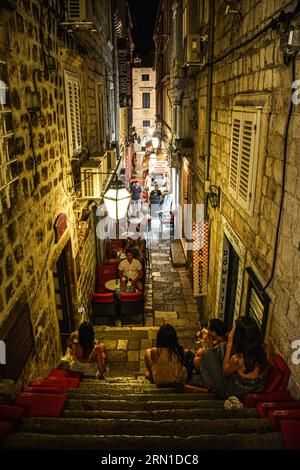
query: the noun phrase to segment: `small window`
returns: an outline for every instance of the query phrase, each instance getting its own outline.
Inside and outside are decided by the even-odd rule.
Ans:
[[[149,75],[150,74],[142,74],[142,81],[149,81],[150,80]]]
[[[150,93],[142,93],[142,107],[145,108],[150,108]]]
[[[68,128],[69,150],[71,158],[81,151],[82,142],[81,141],[81,127],[80,104],[80,94],[79,81],[77,76],[69,72],[65,72],[65,81],[66,103],[66,108]]]
[[[256,183],[256,177],[258,154],[258,147],[260,120],[260,110],[247,108],[236,108],[233,112],[231,143],[230,170],[229,177],[229,191],[239,204],[250,214],[252,213],[254,200],[254,195]]]
[[[260,327],[264,337],[266,329],[268,315],[268,311],[270,300],[268,296],[263,291],[263,287],[255,275],[251,268],[247,268],[246,270],[249,276],[248,291],[247,295],[246,314],[253,318],[257,323]]]
[[[17,160],[15,156],[14,143],[13,124],[12,115],[8,85],[8,75],[6,63],[2,60],[0,60],[0,196],[3,197],[3,191],[5,191],[6,201],[7,206],[10,206],[9,195],[9,190],[8,192],[9,185],[18,179],[17,164]],[[1,199],[0,200],[0,214],[2,211]]]
[[[144,120],[143,123],[143,127],[150,127],[150,120]]]

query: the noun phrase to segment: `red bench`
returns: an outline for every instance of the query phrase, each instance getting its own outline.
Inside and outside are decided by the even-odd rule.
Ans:
[[[54,369],[49,372],[48,377],[54,377],[73,378],[79,378],[79,380],[82,376],[82,372],[73,371],[67,370],[58,369]]]
[[[268,402],[258,402],[256,407],[260,416],[264,418],[269,416],[268,415],[271,410],[275,410],[296,409],[300,409],[300,401],[295,401],[291,400],[291,401]]]
[[[1,404],[0,407],[0,419],[1,421],[5,421],[10,423],[13,425],[18,425],[21,421],[24,414],[24,408],[15,406],[13,405],[7,405]]]
[[[300,409],[286,409],[284,410],[273,410],[269,411],[268,415],[273,427],[274,431],[280,431],[281,422],[283,419],[286,420],[295,420],[300,421]],[[299,441],[300,439],[300,434],[299,436]]]
[[[0,421],[0,442],[3,442],[6,437],[11,433],[14,431],[12,424],[8,422],[4,421]]]
[[[18,397],[15,403],[16,407],[17,406],[25,408],[24,417],[57,417],[61,416],[62,411],[66,401],[66,394],[56,394],[38,393],[34,393],[22,392]]]
[[[300,450],[300,421],[296,420],[282,420],[281,423],[281,431],[284,443],[284,446],[286,450]]]
[[[30,383],[31,388],[32,387],[56,387],[61,388],[66,392],[67,392],[69,388],[76,388],[78,387],[80,383],[80,379],[78,378],[56,377],[49,376],[47,379],[38,381],[34,381]]]

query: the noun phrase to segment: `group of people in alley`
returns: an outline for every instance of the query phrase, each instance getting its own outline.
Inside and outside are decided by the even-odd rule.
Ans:
[[[202,345],[196,352],[186,350],[180,345],[175,328],[169,324],[162,325],[157,333],[156,346],[145,351],[145,363],[146,369],[145,376],[153,383],[159,386],[165,385],[174,386],[181,391],[188,392],[215,392],[222,400],[234,396],[241,400],[247,394],[261,392],[264,388],[264,382],[268,372],[268,365],[267,356],[260,329],[254,319],[250,317],[243,316],[238,319],[235,326],[228,335],[223,321],[219,319],[211,319],[207,330],[202,331],[201,337]],[[70,364],[70,369],[82,372],[86,375],[92,375],[104,378],[108,371],[108,357],[106,348],[104,343],[95,341],[93,326],[85,321],[71,336],[68,341]],[[191,385],[197,378],[197,385]]]

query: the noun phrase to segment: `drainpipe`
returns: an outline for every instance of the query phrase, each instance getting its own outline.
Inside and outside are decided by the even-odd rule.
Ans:
[[[205,151],[205,180],[209,180],[210,168],[210,156],[211,134],[211,123],[212,101],[212,93],[213,65],[213,58],[214,36],[214,29],[215,7],[215,0],[210,0],[209,17],[209,23],[208,46],[208,63],[207,86],[207,94],[206,117],[206,128]],[[208,192],[205,195],[205,206],[204,211],[205,217],[207,217],[208,201]]]

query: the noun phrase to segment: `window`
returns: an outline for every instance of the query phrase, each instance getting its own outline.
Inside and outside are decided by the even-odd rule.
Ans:
[[[69,72],[65,72],[65,81],[66,103],[66,109],[68,129],[69,149],[70,156],[73,157],[81,151],[82,142],[81,141],[81,128],[80,105],[80,96],[79,81],[77,76]]]
[[[9,195],[9,190],[8,192],[9,185],[18,179],[17,168],[17,160],[15,157],[14,145],[13,124],[8,86],[8,76],[6,62],[0,59],[0,196],[3,197],[4,190],[6,194],[6,202],[7,206],[10,206]],[[0,214],[2,211],[1,199],[0,200]]]
[[[150,120],[143,120],[143,127],[150,127]]]
[[[232,126],[231,147],[229,182],[229,191],[239,204],[251,215],[253,208],[256,177],[258,154],[258,146],[260,122],[260,110],[252,108],[236,108],[233,112]]]
[[[142,93],[142,107],[145,108],[150,108],[150,93]]]
[[[149,74],[142,74],[142,81],[149,81],[150,80],[149,76],[150,78]]]
[[[197,28],[198,30],[202,28],[203,26],[207,24],[209,19],[208,14],[208,0],[198,0],[197,5]]]
[[[96,93],[96,103],[97,125],[97,134],[99,149],[102,152],[104,148],[105,134],[105,128],[104,107],[104,88],[102,84],[97,84]]]
[[[260,327],[262,331],[263,336],[265,335],[268,313],[268,309],[270,301],[269,297],[263,291],[263,287],[255,275],[251,268],[247,268],[246,270],[249,276],[248,291],[247,295],[246,314],[252,317],[257,323]]]

